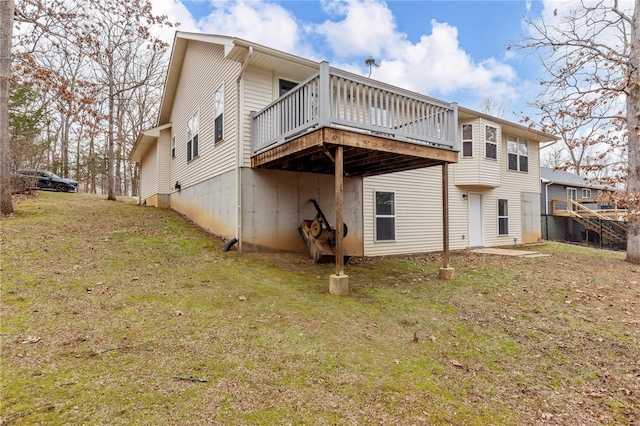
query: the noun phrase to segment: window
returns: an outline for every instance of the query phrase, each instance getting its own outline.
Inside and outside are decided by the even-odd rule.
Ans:
[[[279,96],[282,96],[297,86],[299,83],[294,82],[285,80],[283,79],[279,79]]]
[[[528,140],[519,138],[513,136],[507,135],[508,166],[508,169],[523,172],[528,172]]]
[[[224,100],[224,85],[221,85],[214,94],[214,143],[216,143],[223,140],[224,135],[223,128],[223,122]]]
[[[463,157],[473,157],[473,124],[462,124],[462,151]]]
[[[583,188],[582,191],[582,197],[583,199],[588,198],[586,199],[591,198],[591,189],[587,188]]]
[[[498,235],[509,235],[508,216],[508,200],[504,199],[498,199]]]
[[[567,198],[575,201],[577,198],[577,189],[575,188],[567,188],[566,190]]]
[[[198,156],[198,148],[199,128],[199,113],[197,112],[187,121],[187,161],[190,161]]]
[[[497,128],[490,126],[485,126],[485,157],[488,158],[497,159]]]
[[[395,240],[395,193],[391,192],[379,192],[375,191],[375,229],[376,241],[391,241]]]
[[[175,134],[171,139],[171,158],[175,158],[176,153],[175,140]]]

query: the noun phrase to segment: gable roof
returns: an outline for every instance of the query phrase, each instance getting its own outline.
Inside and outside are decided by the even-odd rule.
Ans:
[[[546,167],[541,167],[541,179],[546,182],[550,182],[557,184],[575,187],[597,189],[605,189],[605,186],[601,185],[594,181],[570,172],[557,170]]]
[[[320,63],[280,51],[235,37],[196,33],[182,32],[177,31],[175,36],[164,88],[157,125],[161,125],[169,122],[173,102],[184,62],[185,56],[189,42],[200,42],[219,45],[224,47],[224,53],[226,58],[240,63],[249,60],[253,66],[275,70],[281,69],[287,71],[295,77],[297,67],[302,69],[297,72],[306,77],[310,70],[319,70]]]

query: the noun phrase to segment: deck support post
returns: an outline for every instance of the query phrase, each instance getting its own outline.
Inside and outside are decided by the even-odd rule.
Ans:
[[[448,179],[448,164],[446,161],[442,166],[442,190],[443,222],[442,226],[443,230],[443,261],[442,266],[439,271],[439,279],[449,280],[455,278],[455,269],[449,266],[449,227],[448,188],[449,184]]]
[[[330,294],[337,295],[348,295],[348,276],[344,274],[344,260],[343,237],[343,178],[344,174],[343,165],[343,146],[336,146],[335,157],[335,172],[334,176],[335,198],[335,274],[330,276],[330,284],[329,288]]]

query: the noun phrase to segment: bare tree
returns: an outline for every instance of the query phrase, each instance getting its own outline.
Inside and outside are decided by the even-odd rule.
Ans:
[[[548,105],[554,116],[570,117],[580,123],[596,120],[607,129],[606,136],[598,137],[598,143],[615,144],[616,148],[626,152],[628,160],[626,171],[626,198],[629,208],[627,247],[627,261],[640,264],[640,0],[622,4],[617,0],[582,1],[578,4],[558,4],[559,8],[539,19],[528,19],[530,32],[521,45],[538,53],[547,75],[541,83],[544,89],[539,98],[540,103]],[[592,137],[581,142],[587,145],[591,143]]]
[[[121,131],[118,125],[122,116],[117,110],[124,105],[120,101],[124,95],[147,84],[155,73],[167,48],[168,44],[150,33],[152,27],[174,26],[165,16],[153,15],[150,0],[102,0],[104,1],[92,3],[92,10],[98,18],[89,23],[90,30],[84,40],[99,73],[95,77],[105,86],[107,103],[107,112],[108,180],[108,200],[116,200],[116,181],[115,176],[116,144]],[[144,55],[145,51],[155,53],[152,55]]]
[[[482,100],[478,106],[480,112],[500,118],[504,118],[507,112],[506,108],[504,104],[498,101],[492,96],[487,96]]]
[[[0,214],[9,214],[13,212],[13,205],[11,195],[11,183],[9,167],[9,160],[10,156],[9,149],[10,144],[9,121],[9,89],[11,74],[11,50],[13,26],[14,4],[13,0],[0,0]]]
[[[153,14],[150,0],[102,0],[98,2],[69,2],[62,0],[21,0],[16,11],[16,22],[20,29],[15,44],[17,71],[21,78],[39,85],[40,94],[49,101],[50,112],[55,119],[47,129],[52,138],[48,164],[63,175],[73,172],[81,183],[82,176],[86,179],[84,187],[93,192],[108,190],[108,199],[113,200],[131,185],[126,155],[140,130],[151,125],[146,111],[142,112],[134,103],[146,96],[155,97],[165,73],[167,44],[155,35],[155,29],[173,25],[166,17]],[[142,128],[129,126],[133,120],[130,116],[137,113],[144,117]],[[152,99],[143,103],[149,105]]]
[[[611,125],[610,120],[577,115],[569,112],[570,108],[561,100],[557,102],[540,96],[533,104],[540,113],[539,120],[542,130],[559,136],[559,143],[556,148],[564,153],[563,162],[557,164],[556,168],[573,172],[581,176],[592,178],[606,170],[612,171],[610,161],[627,150],[625,138],[620,137],[621,130]],[[621,175],[616,174],[616,180],[610,183],[613,187],[619,186],[620,182],[626,180],[626,169]]]

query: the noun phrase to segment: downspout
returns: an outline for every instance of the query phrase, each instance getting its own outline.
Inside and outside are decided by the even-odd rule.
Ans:
[[[548,217],[549,212],[549,208],[548,189],[549,185],[553,184],[554,183],[553,181],[549,181],[549,182],[545,184],[545,215],[547,215]]]
[[[243,129],[244,127],[242,122],[244,105],[243,98],[241,95],[241,84],[245,70],[248,66],[253,53],[253,47],[249,46],[247,55],[242,63],[241,69],[237,81],[237,96],[236,109],[237,115],[236,119],[237,127],[236,167],[236,188],[237,194],[236,229],[236,238],[238,242],[238,250],[242,251],[243,242],[242,233],[242,173],[241,171],[243,159],[244,134]]]

